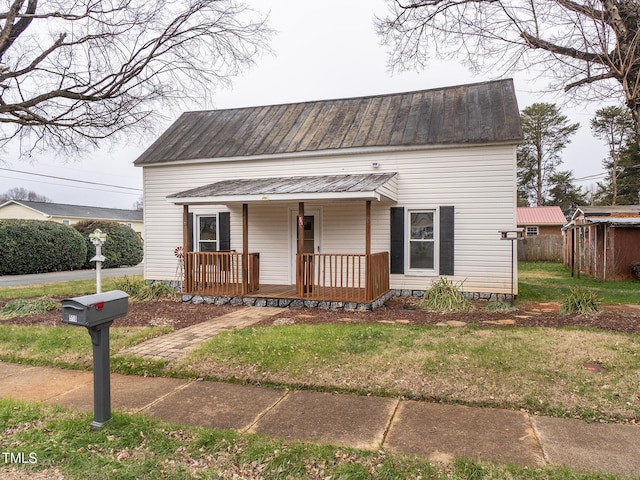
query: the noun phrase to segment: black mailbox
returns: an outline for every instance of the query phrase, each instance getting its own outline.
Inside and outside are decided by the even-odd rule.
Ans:
[[[125,316],[128,310],[128,294],[119,290],[115,290],[107,292],[66,299],[62,299],[62,322],[69,324],[87,327],[95,327],[105,324],[110,324],[114,319]]]
[[[94,421],[90,423],[92,427],[101,428],[111,417],[110,368],[109,345],[109,328],[114,319],[125,316],[128,310],[128,293],[118,290],[72,298],[62,300],[62,322],[67,324],[86,327],[91,337],[93,348],[94,394]]]

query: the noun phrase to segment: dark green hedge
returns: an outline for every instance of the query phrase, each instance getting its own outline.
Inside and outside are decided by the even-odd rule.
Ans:
[[[94,268],[96,263],[89,260],[95,256],[96,250],[95,246],[89,238],[89,235],[99,228],[106,236],[106,241],[102,248],[102,255],[106,257],[105,261],[102,265],[103,268],[115,268],[123,266],[134,266],[142,262],[143,256],[143,247],[141,239],[135,231],[131,228],[113,221],[94,220],[94,221],[89,220],[72,225],[85,239],[87,247],[87,253],[84,268]]]
[[[86,244],[82,236],[71,227],[51,221],[6,219],[0,221],[0,275],[27,274],[74,270],[82,267],[87,256]]]

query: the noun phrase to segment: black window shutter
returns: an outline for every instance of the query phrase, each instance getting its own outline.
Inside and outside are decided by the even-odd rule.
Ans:
[[[218,228],[220,237],[219,242],[219,250],[224,251],[231,249],[230,240],[230,212],[220,212],[218,215],[219,226]]]
[[[390,207],[390,274],[404,274],[404,252],[405,248],[404,241],[404,207]]]
[[[454,206],[440,206],[440,225],[439,256],[439,275],[454,275]]]

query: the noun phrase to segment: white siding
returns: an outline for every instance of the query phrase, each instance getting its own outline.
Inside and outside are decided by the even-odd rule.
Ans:
[[[455,281],[463,281],[465,291],[511,293],[511,242],[500,240],[499,230],[516,228],[516,175],[515,146],[463,147],[345,155],[307,156],[295,155],[281,158],[245,160],[149,167],[144,167],[145,213],[145,276],[149,279],[174,279],[176,260],[173,253],[175,247],[182,244],[182,208],[167,201],[167,195],[227,179],[323,174],[397,172],[398,202],[372,202],[372,252],[389,251],[389,206],[402,206],[406,209],[437,209],[451,204],[455,209]],[[249,205],[249,251],[261,253],[261,284],[280,284],[289,282],[290,237],[290,210],[297,210],[297,203],[267,202]],[[365,201],[333,201],[321,204],[306,202],[305,208],[322,208],[321,251],[325,253],[364,253]],[[231,248],[242,251],[241,222],[241,204],[226,206],[193,206],[189,209],[196,214],[208,214],[227,210],[231,212]],[[406,274],[391,276],[391,288],[424,290],[438,275],[422,276]],[[378,162],[380,166],[372,169],[371,162]]]

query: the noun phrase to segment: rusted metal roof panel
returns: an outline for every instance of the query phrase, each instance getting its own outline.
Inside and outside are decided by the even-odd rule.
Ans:
[[[389,183],[396,176],[395,172],[388,173],[314,176],[284,177],[228,180],[222,181],[170,195],[166,198],[173,200],[206,198],[211,200],[223,198],[227,200],[234,198],[239,202],[248,197],[253,198],[263,196],[294,195],[356,193],[364,193],[375,192],[384,188],[383,196],[395,195],[393,191],[396,187],[395,183]]]
[[[517,143],[523,138],[513,83],[511,79],[413,92],[333,100],[183,113],[134,163],[141,166],[199,159],[239,157],[366,147],[392,147],[509,142]]]

